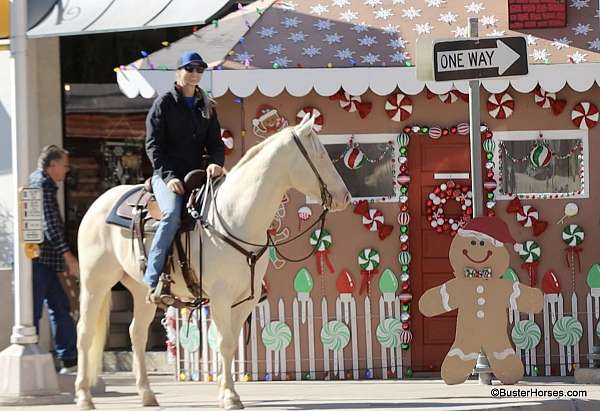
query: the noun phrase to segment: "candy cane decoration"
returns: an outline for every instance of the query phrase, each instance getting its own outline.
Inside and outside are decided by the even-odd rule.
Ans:
[[[300,123],[306,114],[311,114],[314,120],[313,130],[318,133],[322,130],[324,123],[324,118],[321,112],[316,108],[312,106],[305,106],[297,113],[296,118],[296,124]]]
[[[510,94],[505,92],[503,93],[493,94],[489,96],[487,104],[487,109],[490,116],[497,119],[506,119],[511,116],[514,110],[515,106],[514,100]]]
[[[594,127],[598,124],[600,114],[597,107],[592,103],[584,101],[575,105],[572,111],[571,116],[572,121],[578,128],[583,129],[590,129]]]
[[[388,116],[392,121],[399,122],[407,120],[410,116],[412,114],[413,108],[412,100],[407,96],[401,93],[397,93],[388,97],[385,104],[385,109]]]

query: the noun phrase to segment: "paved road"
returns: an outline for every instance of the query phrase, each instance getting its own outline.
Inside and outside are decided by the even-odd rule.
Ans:
[[[396,409],[409,410],[433,410],[440,411],[493,409],[526,411],[539,410],[555,410],[559,411],[578,410],[600,410],[600,385],[575,385],[572,378],[554,379],[542,379],[528,380],[516,386],[481,386],[474,380],[458,386],[447,386],[442,381],[433,379],[392,381],[285,382],[271,382],[237,383],[238,391],[247,409],[268,411],[277,410],[388,410]],[[155,375],[151,377],[152,385],[162,406],[155,409],[168,410],[215,410],[217,389],[215,383],[199,383],[195,382],[179,383],[172,381],[171,377]],[[95,397],[96,407],[100,410],[140,410],[140,403],[135,391],[133,376],[128,373],[104,375],[107,393]],[[494,388],[552,390],[587,390],[587,397],[555,399],[549,396],[529,398],[493,398],[490,391]],[[1,407],[0,411],[8,410],[61,411],[77,410],[77,406],[70,404],[30,407]]]

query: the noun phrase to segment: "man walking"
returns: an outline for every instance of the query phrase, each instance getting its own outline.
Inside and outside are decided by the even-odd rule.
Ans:
[[[43,148],[38,160],[38,168],[29,176],[29,187],[43,188],[44,234],[44,238],[39,257],[34,259],[32,267],[34,324],[39,334],[39,321],[41,317],[44,302],[47,302],[52,334],[54,339],[56,355],[62,363],[61,373],[75,372],[77,363],[76,338],[75,324],[70,314],[69,300],[59,280],[58,275],[66,270],[68,274],[75,277],[79,277],[79,267],[77,259],[71,252],[65,240],[64,225],[59,209],[57,199],[58,183],[64,180],[69,169],[68,152],[58,146],[51,145]]]

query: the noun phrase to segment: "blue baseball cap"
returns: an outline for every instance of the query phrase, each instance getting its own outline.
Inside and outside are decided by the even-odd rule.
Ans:
[[[187,51],[179,57],[177,68],[179,69],[189,64],[196,64],[206,68],[209,66],[207,64],[197,52]]]

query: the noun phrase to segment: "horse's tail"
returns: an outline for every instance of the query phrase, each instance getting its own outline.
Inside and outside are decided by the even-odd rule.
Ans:
[[[111,292],[109,290],[103,299],[99,314],[94,329],[94,333],[88,355],[89,367],[87,367],[88,373],[87,377],[90,382],[90,387],[96,384],[98,374],[102,371],[102,358],[108,329],[111,300]]]

